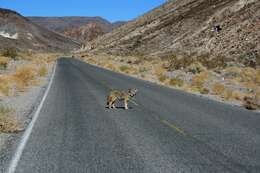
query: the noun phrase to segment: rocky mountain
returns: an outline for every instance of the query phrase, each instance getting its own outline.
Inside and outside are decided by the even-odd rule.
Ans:
[[[86,42],[91,41],[101,35],[105,34],[106,32],[104,28],[102,25],[92,22],[94,23],[90,23],[83,26],[71,28],[64,31],[63,34],[67,36],[75,39],[80,41],[81,42]]]
[[[94,51],[106,52],[111,54],[130,55],[144,55],[166,57],[175,55],[194,56],[208,56],[249,59],[255,61],[260,59],[259,53],[260,47],[260,0],[171,0],[161,6],[99,38],[86,47]]]
[[[45,27],[51,30],[74,39],[82,42],[83,43],[90,41],[98,37],[99,36],[111,31],[111,30],[120,26],[126,23],[122,21],[118,22],[112,23],[100,17],[28,17],[32,22],[36,23],[41,26]]]
[[[7,48],[14,47],[21,50],[29,50],[27,49],[36,50],[61,51],[68,50],[78,49],[80,45],[76,42],[70,39],[60,35],[45,28],[39,26],[33,23],[29,20],[18,13],[7,9],[0,9],[0,51]]]

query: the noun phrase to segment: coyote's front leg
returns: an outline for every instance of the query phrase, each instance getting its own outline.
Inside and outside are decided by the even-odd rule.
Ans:
[[[128,109],[128,101],[126,100],[124,100],[124,105],[125,109]]]

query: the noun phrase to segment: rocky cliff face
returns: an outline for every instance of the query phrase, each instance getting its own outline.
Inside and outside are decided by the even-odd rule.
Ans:
[[[156,56],[166,57],[174,55],[197,56],[205,55],[210,56],[218,56],[230,58],[239,58],[239,60],[248,59],[255,61],[259,59],[260,41],[260,1],[256,0],[172,0],[148,13],[125,25],[116,29],[92,42],[90,47],[95,51],[106,52],[112,54],[130,54]]]
[[[83,26],[76,28],[67,29],[67,30],[63,32],[63,34],[69,37],[73,38],[82,42],[87,42],[91,41],[99,36],[103,35],[107,32],[106,31],[100,24],[94,23],[90,23]]]
[[[26,18],[17,13],[17,12],[5,9],[0,9],[0,50],[3,50],[7,48],[14,47],[21,50],[27,50],[29,49],[34,50],[63,51],[67,51],[75,49],[78,49],[80,45],[76,42],[70,39],[53,32],[49,30],[36,25]]]

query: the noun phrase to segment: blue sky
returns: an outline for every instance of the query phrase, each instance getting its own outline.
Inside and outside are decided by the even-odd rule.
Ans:
[[[100,16],[111,21],[125,20],[129,20],[139,16],[152,9],[167,1],[168,0],[62,0],[4,0],[0,0],[0,8],[8,8],[17,11],[25,16]]]

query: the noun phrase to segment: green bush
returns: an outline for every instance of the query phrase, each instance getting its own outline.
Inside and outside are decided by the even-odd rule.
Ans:
[[[120,71],[125,72],[130,69],[129,68],[129,67],[125,65],[123,65],[119,67]]]

